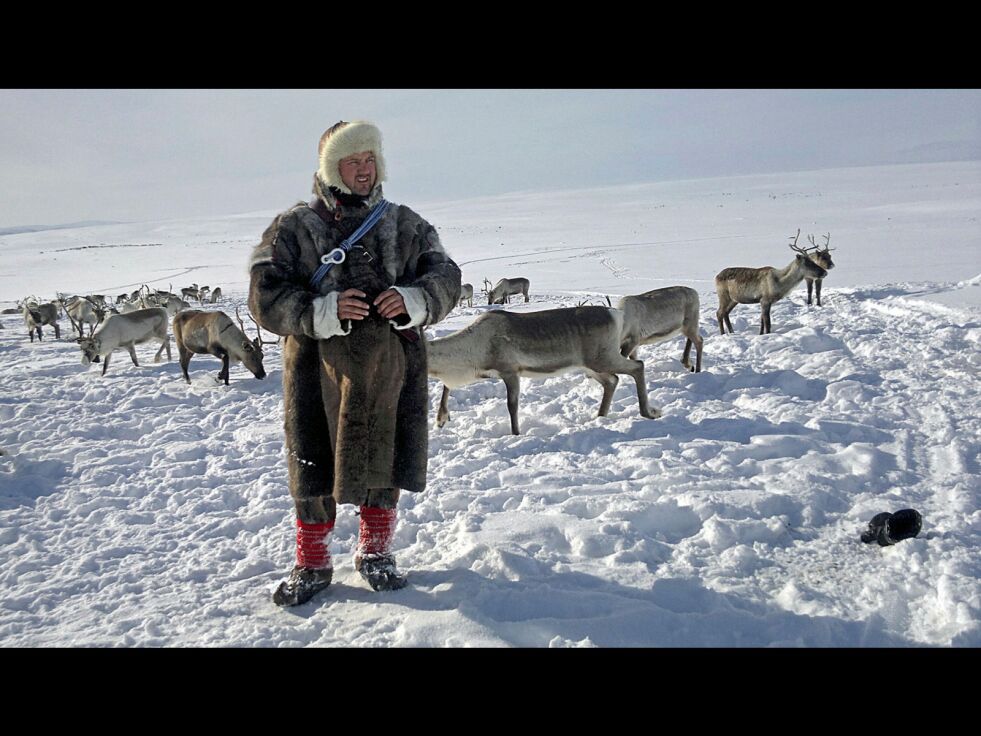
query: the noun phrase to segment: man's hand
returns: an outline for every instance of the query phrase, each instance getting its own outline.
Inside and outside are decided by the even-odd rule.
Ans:
[[[408,315],[402,295],[394,289],[389,289],[379,294],[373,303],[378,309],[380,316],[387,319],[392,319],[399,315],[403,314]]]
[[[367,295],[363,292],[354,288],[343,291],[339,296],[337,301],[338,307],[337,311],[339,320],[351,319],[358,320],[363,320],[369,313],[369,305],[363,300]]]

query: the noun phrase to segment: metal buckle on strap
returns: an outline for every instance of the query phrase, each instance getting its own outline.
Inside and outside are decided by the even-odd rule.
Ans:
[[[346,253],[344,249],[338,247],[321,257],[321,263],[325,265],[331,264],[336,265],[343,263],[346,258]]]

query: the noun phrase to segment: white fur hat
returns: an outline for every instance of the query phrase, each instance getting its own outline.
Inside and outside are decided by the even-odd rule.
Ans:
[[[324,183],[334,187],[347,194],[352,194],[351,190],[343,183],[339,171],[339,162],[346,157],[366,151],[370,151],[374,153],[376,172],[376,185],[385,180],[385,164],[382,151],[382,138],[380,130],[372,123],[365,121],[344,122],[340,121],[327,130],[321,137],[319,147],[319,176]]]

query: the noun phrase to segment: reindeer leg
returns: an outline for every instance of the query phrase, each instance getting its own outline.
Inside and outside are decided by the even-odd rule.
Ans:
[[[517,374],[507,373],[500,376],[504,380],[507,391],[507,403],[511,421],[511,428],[512,434],[516,435],[520,434],[518,420],[518,409],[520,390],[520,379]]]
[[[814,287],[812,280],[806,280],[807,292],[807,305],[812,305],[812,291]],[[820,291],[818,285],[818,304],[820,307]]]
[[[611,360],[608,369],[602,372],[631,375],[634,379],[636,384],[641,415],[651,419],[658,418],[663,415],[660,410],[655,407],[650,407],[647,394],[644,367],[643,361],[630,359],[617,355],[618,360]],[[596,371],[596,366],[591,369]]]
[[[649,406],[644,369],[644,363],[641,361],[629,361],[633,364],[629,372],[633,377],[636,383],[641,416],[653,419],[661,417],[662,413],[658,408]]]
[[[449,388],[444,384],[440,403],[437,415],[437,427],[443,427],[450,419],[450,415],[448,409]]]
[[[168,355],[168,362],[171,358],[169,342],[169,334],[166,339],[161,343],[160,347],[155,355],[154,362],[157,363],[161,361],[161,357],[164,349],[166,347]]]
[[[229,355],[227,352],[222,355],[222,363],[223,365],[222,370],[219,374],[219,379],[223,378],[225,386],[229,385],[229,366],[230,360]]]
[[[735,308],[736,303],[734,302],[728,306],[724,313],[724,320],[729,333],[733,335],[734,331],[729,316],[730,312]]]
[[[56,321],[53,326],[54,326],[55,333],[56,339],[60,339],[60,328]]]
[[[681,361],[683,366],[689,370],[689,371],[693,371],[690,361],[690,353],[693,342],[691,338],[686,338],[686,342]]]
[[[701,372],[702,355],[703,347],[703,339],[700,334],[696,331],[694,338],[696,349],[696,363],[695,372]]]
[[[111,352],[106,354],[103,360],[102,376],[105,376],[110,360]]]
[[[602,385],[603,389],[603,394],[597,417],[603,417],[608,415],[614,392],[619,382],[619,376],[614,373],[598,373],[594,371],[589,371],[588,375]]]
[[[134,366],[140,367],[136,355],[134,344],[130,344],[128,347],[128,351],[133,362]]]
[[[822,283],[823,279],[816,279],[815,284],[816,296],[817,306],[822,306],[821,301],[821,293]],[[810,300],[808,302],[810,305]]]
[[[181,345],[178,345],[180,365],[183,375],[188,384],[192,383],[189,377],[188,368],[192,353]]]

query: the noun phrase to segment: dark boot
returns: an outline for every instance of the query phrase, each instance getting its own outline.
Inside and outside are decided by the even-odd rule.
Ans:
[[[404,587],[407,583],[406,577],[399,572],[390,549],[396,523],[396,510],[362,505],[358,547],[355,557],[355,567],[374,590],[396,590]]]
[[[407,583],[407,578],[397,570],[394,555],[366,555],[355,556],[355,567],[375,591],[390,590],[402,589]]]
[[[300,605],[310,600],[314,595],[328,586],[332,579],[333,568],[318,569],[295,566],[286,580],[281,583],[273,595],[273,602],[279,606],[291,606]]]
[[[329,534],[334,525],[334,520],[324,523],[306,523],[297,518],[297,562],[286,580],[281,583],[273,595],[275,605],[286,606],[300,605],[310,600],[314,595],[328,586],[332,579],[333,570],[329,549]]]

